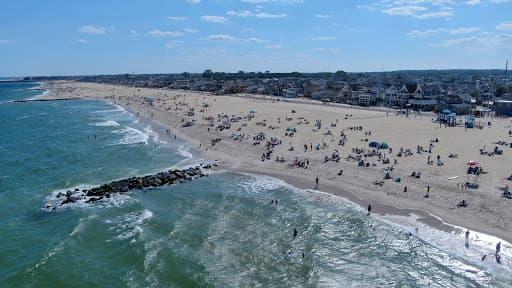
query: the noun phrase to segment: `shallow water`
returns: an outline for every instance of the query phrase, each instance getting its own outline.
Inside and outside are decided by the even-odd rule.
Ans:
[[[494,243],[485,243],[484,235],[468,250],[463,248],[463,237],[421,227],[417,235],[403,218],[402,225],[394,224],[398,219],[378,219],[368,216],[359,208],[339,198],[294,188],[279,180],[270,177],[221,172],[183,184],[137,191],[93,204],[81,204],[51,212],[43,208],[59,190],[98,184],[125,177],[152,173],[174,166],[184,166],[199,162],[185,145],[162,133],[150,123],[135,117],[120,107],[97,101],[78,101],[9,103],[5,100],[31,98],[42,91],[27,90],[37,84],[0,84],[0,129],[4,141],[0,142],[0,233],[2,241],[0,248],[0,282],[7,287],[318,287],[512,287],[510,258],[503,256],[503,265],[494,264],[492,257],[484,264],[476,260]],[[279,204],[270,204],[271,199],[279,199]],[[298,230],[298,238],[293,237],[293,228]],[[511,249],[505,246],[504,255]]]

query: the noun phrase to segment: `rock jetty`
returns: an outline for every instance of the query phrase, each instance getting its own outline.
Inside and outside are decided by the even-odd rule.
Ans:
[[[212,169],[212,165],[207,164],[205,165],[192,167],[181,170],[179,169],[174,169],[140,177],[134,177],[110,182],[110,183],[89,189],[78,189],[61,192],[56,195],[56,198],[64,198],[62,202],[57,206],[62,206],[67,204],[79,202],[88,203],[96,202],[105,198],[110,198],[113,193],[125,193],[135,189],[142,190],[146,188],[150,188],[163,186],[191,180],[197,178],[207,176],[206,170]],[[45,207],[50,210],[54,210],[57,208],[49,204]]]

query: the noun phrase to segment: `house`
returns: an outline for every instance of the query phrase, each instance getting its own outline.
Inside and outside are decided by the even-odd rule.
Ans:
[[[446,95],[446,90],[444,90],[439,84],[435,84],[431,83],[433,84],[428,84],[421,87],[422,92],[423,94],[423,98],[430,99],[439,99]]]
[[[417,86],[413,93],[413,97],[416,99],[424,99],[425,97],[425,95],[420,85],[421,84],[417,84]]]
[[[412,108],[416,110],[423,110],[427,111],[432,110],[434,109],[438,101],[433,99],[410,99],[409,98],[408,103],[410,106]]]
[[[495,114],[498,116],[506,116],[511,117],[512,115],[512,101],[510,100],[497,100],[495,101],[494,102]]]
[[[338,103],[349,103],[351,99],[352,95],[352,90],[349,85],[345,84],[341,89],[341,90],[337,92],[337,94],[333,100]]]
[[[350,103],[354,105],[368,106],[372,105],[376,103],[376,98],[375,94],[370,93],[369,89],[363,86],[359,86],[357,89],[352,91],[352,95]]]
[[[415,90],[416,90],[417,86],[418,85],[412,84],[409,85],[403,84],[401,88],[398,90],[397,95],[397,99],[395,105],[405,106],[408,103],[409,99]]]
[[[390,86],[390,87],[386,89],[385,94],[384,100],[389,106],[396,105],[397,105],[398,97],[398,89],[393,85]]]
[[[298,97],[298,89],[293,87],[291,87],[283,89],[282,94],[283,97],[288,98],[294,98]]]
[[[372,94],[372,98],[375,98],[377,102],[378,101],[383,101],[385,97],[385,89],[379,86],[375,85],[369,88],[369,93]]]

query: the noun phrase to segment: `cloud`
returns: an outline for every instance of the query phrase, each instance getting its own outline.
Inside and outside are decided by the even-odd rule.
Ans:
[[[265,45],[264,48],[267,49],[281,49],[282,47],[282,45],[278,44],[273,44],[269,45]]]
[[[236,38],[228,34],[213,34],[208,36],[208,40],[217,41],[232,41],[236,40]]]
[[[425,38],[429,37],[433,35],[445,33],[452,35],[464,34],[475,33],[480,31],[480,28],[476,27],[470,27],[466,28],[456,28],[452,29],[442,28],[435,29],[421,30],[413,30],[406,34],[410,38]]]
[[[255,13],[251,11],[247,10],[243,10],[237,11],[231,10],[227,12],[227,15],[231,16],[242,17],[248,17],[267,18],[283,18],[288,16],[284,13],[278,14],[265,13],[263,12]]]
[[[246,17],[254,16],[254,13],[251,11],[247,10],[243,10],[237,11],[231,10],[227,12],[227,15],[231,16]]]
[[[261,43],[266,42],[268,41],[259,38],[253,37],[248,37],[250,38],[242,39],[244,41],[250,42]]]
[[[371,11],[374,11],[376,9],[375,4],[376,3],[371,3],[373,4],[366,4],[358,5],[356,6],[359,10],[360,9]]]
[[[227,21],[227,19],[225,17],[221,16],[216,16],[206,15],[201,17],[202,20],[213,23],[223,23]]]
[[[422,6],[402,6],[400,7],[396,7],[383,10],[384,13],[390,15],[413,16],[417,12],[423,11],[427,10],[427,8]]]
[[[333,53],[337,53],[341,52],[341,50],[337,48],[330,48],[321,47],[317,48],[313,48],[314,51],[322,52]]]
[[[167,42],[165,45],[165,47],[170,48],[174,48],[179,45],[185,42],[181,41],[175,40],[173,41]]]
[[[395,7],[383,10],[382,12],[389,15],[394,16],[409,16],[420,19],[437,18],[443,18],[450,17],[454,15],[452,8],[448,7],[443,7],[438,11],[428,11],[428,7],[411,5],[409,6],[405,6]],[[416,3],[424,1],[422,0],[417,0]],[[444,1],[440,0],[438,1]]]
[[[139,35],[136,30],[132,29],[130,31],[130,35],[127,37],[131,38],[138,37]]]
[[[254,37],[244,38],[240,38],[227,34],[212,34],[207,37],[207,40],[214,41],[236,42],[243,42],[262,43],[267,42],[269,41],[263,39]]]
[[[389,6],[398,6],[417,5],[422,4],[420,5],[439,6],[445,6],[463,4],[467,5],[471,5],[480,4],[482,0],[393,0],[382,0],[381,3],[382,3]]]
[[[194,4],[198,4],[202,2],[202,0],[187,0],[188,3]]]
[[[512,21],[506,21],[508,22],[503,22],[497,25],[496,28],[497,30],[512,31]]]
[[[0,45],[7,44],[15,44],[15,41],[3,39],[0,39]]]
[[[179,16],[171,16],[167,17],[168,20],[177,21],[184,21],[188,19],[187,17]]]
[[[185,27],[184,32],[188,33],[195,34],[199,32],[200,31],[196,29],[186,28]]]
[[[279,14],[262,13],[258,13],[254,15],[258,18],[282,18],[287,17],[287,15],[283,13]]]
[[[491,0],[490,2],[495,3],[499,3],[497,4],[503,3],[512,2],[512,0]]]
[[[303,0],[241,0],[241,2],[249,3],[254,4],[269,3],[273,2],[287,4],[291,4],[289,5],[296,4],[302,4],[303,2]]]
[[[87,44],[88,42],[88,40],[84,39],[77,39],[76,42],[84,44]]]
[[[318,37],[315,37],[310,40],[317,41],[329,41],[336,40],[336,37],[334,36],[322,36]]]
[[[79,32],[87,34],[105,34],[109,32],[110,32],[111,28],[109,28],[99,25],[85,25],[79,28]]]
[[[445,11],[430,12],[418,15],[414,15],[412,16],[419,19],[438,18],[445,18],[453,16],[454,14],[452,10],[443,10]]]
[[[334,16],[331,14],[316,14],[315,17],[316,18],[324,19],[325,18],[330,18]]]
[[[185,35],[182,33],[184,32],[176,31],[164,31],[156,29],[157,30],[152,30],[146,33],[149,35],[157,37],[161,37],[168,36],[177,37]]]
[[[431,47],[459,47],[464,48],[468,50],[483,50],[499,48],[499,47],[512,48],[512,33],[491,33],[481,36],[476,36],[457,38],[444,40],[440,42],[436,43],[430,44]]]

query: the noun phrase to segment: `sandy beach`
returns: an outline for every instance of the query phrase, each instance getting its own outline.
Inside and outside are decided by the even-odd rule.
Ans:
[[[45,85],[52,91],[43,98],[74,98],[97,99],[124,106],[140,116],[149,118],[169,128],[169,132],[186,141],[206,158],[221,161],[228,170],[269,175],[280,178],[299,188],[315,189],[341,196],[366,208],[368,204],[372,204],[372,213],[406,215],[413,213],[422,217],[422,221],[443,230],[454,229],[443,222],[467,228],[471,230],[493,235],[512,242],[512,199],[505,199],[498,187],[512,184],[507,178],[512,174],[512,149],[509,145],[512,139],[509,135],[512,123],[509,119],[478,119],[486,125],[482,128],[446,127],[432,122],[433,114],[403,116],[387,110],[356,109],[340,105],[326,105],[310,100],[278,100],[272,97],[237,95],[217,96],[191,92],[127,87],[88,83],[66,82],[52,82]],[[481,167],[477,182],[478,188],[466,188],[468,161],[478,162],[474,167]],[[369,147],[371,141],[384,142],[390,147],[380,149]],[[492,153],[496,146],[503,154],[481,153],[480,148]],[[467,207],[459,207],[463,199]],[[412,171],[416,176],[419,172],[421,177],[411,177]],[[499,140],[507,145],[498,145]],[[314,182],[318,176],[318,187]]]

